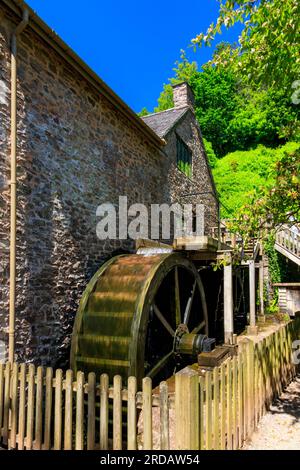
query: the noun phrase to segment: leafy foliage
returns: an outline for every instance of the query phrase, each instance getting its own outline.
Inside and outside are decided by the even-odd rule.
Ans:
[[[245,83],[244,79],[230,68],[219,68],[209,65],[204,66],[202,71],[198,71],[194,62],[189,63],[183,54],[182,62],[178,62],[175,71],[175,77],[171,78],[169,84],[165,84],[163,91],[158,100],[157,112],[173,107],[172,84],[177,83],[185,79],[191,86],[195,96],[195,111],[203,136],[210,142],[217,157],[221,157],[234,150],[246,150],[259,144],[274,146],[283,145],[288,139],[298,139],[300,134],[299,125],[299,106],[293,105],[290,100],[290,95],[283,91],[268,88],[256,89]]]
[[[149,113],[149,112],[145,106],[138,114],[138,116],[143,117],[143,116],[147,116]]]
[[[208,162],[210,166],[212,169],[215,168],[216,165],[218,160],[212,146],[211,142],[207,141],[204,137],[203,139],[203,142],[206,153],[208,160]]]
[[[291,149],[291,144],[287,144],[284,148],[280,150],[284,152],[280,157],[271,167],[268,179],[264,182],[262,186],[256,186],[252,193],[248,195],[248,202],[237,211],[233,225],[233,229],[241,234],[245,240],[263,235],[265,227],[268,227],[268,234],[283,224],[293,225],[300,222],[300,150],[299,145]]]
[[[214,150],[218,156],[222,156],[232,149],[230,138],[229,124],[234,117],[238,102],[237,93],[237,82],[233,75],[230,71],[219,71],[212,67],[205,67],[203,72],[198,72],[193,75],[190,80],[190,84],[193,90],[195,97],[195,113],[204,137],[211,142]]]
[[[181,53],[180,60],[175,63],[174,73],[173,77],[169,79],[169,83],[163,85],[163,90],[158,99],[158,106],[154,108],[154,112],[160,112],[171,108],[174,106],[172,85],[174,85],[184,81],[190,82],[192,78],[197,71],[198,67],[196,62],[190,62],[186,57],[185,51],[182,50]]]
[[[219,15],[216,23],[211,24],[206,33],[202,33],[192,40],[193,45],[211,44],[216,35],[222,31],[222,27],[230,28],[239,21],[245,25],[240,37],[238,46],[223,48],[213,59],[214,64],[224,66],[230,65],[239,73],[256,85],[267,85],[279,90],[290,89],[292,84],[298,77],[300,65],[299,46],[298,39],[300,35],[300,5],[298,0],[218,0],[220,4]]]
[[[282,159],[286,152],[293,155],[300,146],[300,145],[294,142],[290,142],[276,149],[267,147],[260,145],[254,149],[246,151],[237,151],[230,153],[223,158],[218,160],[213,170],[213,174],[223,207],[222,212],[222,217],[227,218],[233,218],[241,208],[250,202],[250,206],[255,200],[261,187],[273,187],[276,180],[276,173],[275,164]]]

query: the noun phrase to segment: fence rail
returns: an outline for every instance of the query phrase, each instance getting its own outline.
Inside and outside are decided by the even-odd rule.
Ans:
[[[155,448],[166,450],[170,448],[181,449],[238,449],[251,434],[272,401],[295,376],[295,366],[292,362],[292,341],[297,337],[299,330],[299,319],[278,328],[268,336],[256,342],[246,339],[240,342],[237,354],[212,370],[197,371],[188,367],[175,375],[175,392],[165,381],[153,390],[150,378],[143,378],[142,390],[138,392],[136,377],[130,377],[125,385],[119,376],[115,376],[110,387],[108,375],[102,374],[99,378],[92,372],[86,378],[81,371],[74,377],[72,372],[21,364],[0,364],[0,443],[14,449],[78,449],[126,449],[133,450],[142,448],[148,450]]]

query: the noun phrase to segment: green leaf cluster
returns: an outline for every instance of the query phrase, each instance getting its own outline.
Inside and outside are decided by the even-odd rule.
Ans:
[[[278,148],[270,148],[260,145],[253,149],[246,151],[235,151],[218,160],[213,170],[213,175],[220,197],[220,201],[222,205],[222,216],[225,218],[233,218],[243,206],[249,205],[249,210],[251,213],[251,206],[259,197],[263,188],[269,188],[275,186],[277,175],[277,170],[276,163],[280,161],[285,161],[286,155],[294,155],[296,151],[300,148],[300,144],[296,142],[290,142]]]
[[[213,63],[220,67],[231,65],[235,71],[240,72],[248,81],[256,86],[267,85],[278,90],[291,90],[292,83],[299,78],[300,56],[299,57],[300,15],[300,4],[298,0],[218,0],[220,4],[218,20],[209,26],[206,33],[201,33],[192,40],[192,44],[200,46],[203,44],[210,45],[217,35],[221,33],[223,27],[228,28],[239,22],[245,25],[238,42],[238,47],[220,50],[214,57]]]
[[[174,80],[170,78],[170,83],[164,85],[163,91],[158,99],[158,105],[155,109],[155,113],[173,107],[172,83],[182,81],[177,77],[182,77],[184,71],[186,79],[192,88],[195,96],[195,113],[203,135],[207,142],[210,142],[217,157],[222,157],[228,153],[237,150],[246,150],[261,144],[268,146],[279,146],[292,139],[296,140],[300,139],[300,106],[293,105],[290,95],[283,90],[275,90],[271,88],[256,89],[247,84],[232,69],[217,68],[210,65],[205,66],[202,71],[196,71],[194,63],[189,64],[185,58],[182,63],[178,62]]]

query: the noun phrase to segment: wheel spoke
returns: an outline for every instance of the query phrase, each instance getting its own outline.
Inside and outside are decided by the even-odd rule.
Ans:
[[[178,274],[178,269],[176,266],[175,271],[175,303],[176,321],[176,328],[181,322],[181,318],[180,299],[179,283]]]
[[[168,361],[173,355],[173,351],[171,351],[162,358],[147,374],[147,378],[148,377],[152,378],[159,373],[161,369],[165,366]]]
[[[199,330],[200,332],[202,328],[205,327],[206,323],[207,322],[203,321],[193,329],[191,333],[195,334],[199,333]]]
[[[185,311],[184,315],[184,319],[183,323],[187,325],[189,320],[189,318],[191,311],[192,304],[196,288],[197,281],[195,280],[191,294],[191,295],[188,300]]]
[[[171,335],[171,336],[175,336],[175,332],[171,326],[168,322],[164,317],[156,305],[154,303],[153,308],[154,312],[157,317],[161,322],[167,330]]]

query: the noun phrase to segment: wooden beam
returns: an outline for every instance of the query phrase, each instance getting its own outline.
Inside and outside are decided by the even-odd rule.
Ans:
[[[256,319],[256,294],[255,273],[255,261],[253,260],[249,260],[249,291],[250,313],[250,324],[248,328],[247,327],[247,331],[249,335],[253,335],[257,334]]]
[[[260,311],[260,315],[263,316],[264,316],[264,263],[262,259],[259,264],[259,297]]]
[[[181,237],[174,240],[173,244],[173,248],[176,250],[197,251],[203,251],[216,252],[218,248],[218,244],[217,240],[207,236],[190,236],[188,237]]]
[[[224,342],[227,343],[232,344],[234,330],[233,321],[233,296],[232,273],[232,263],[230,258],[230,263],[224,266]]]
[[[167,244],[160,242],[156,240],[146,239],[140,238],[135,241],[136,250],[138,250],[141,248],[161,248],[172,249],[172,245]]]

